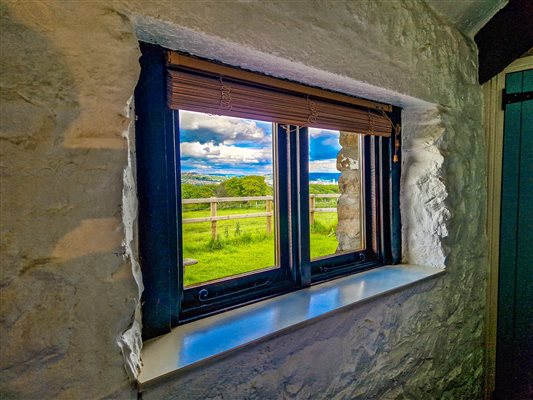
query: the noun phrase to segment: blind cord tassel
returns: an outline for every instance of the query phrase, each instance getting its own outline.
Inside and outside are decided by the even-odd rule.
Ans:
[[[398,153],[400,146],[400,133],[401,127],[398,123],[394,127],[394,141],[395,139],[394,149],[393,162],[395,163],[399,162],[399,158]]]

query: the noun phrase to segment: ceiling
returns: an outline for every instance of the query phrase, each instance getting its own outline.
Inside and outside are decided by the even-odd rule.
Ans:
[[[438,14],[449,20],[453,24],[465,35],[472,37],[502,8],[508,3],[508,0],[426,0],[426,3]]]

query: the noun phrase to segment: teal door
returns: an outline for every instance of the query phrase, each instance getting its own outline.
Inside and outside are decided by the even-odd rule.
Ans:
[[[505,105],[504,145],[503,152],[501,227],[500,236],[500,254],[496,376],[496,399],[533,399],[533,100],[528,100],[524,93],[533,91],[533,69],[506,75],[506,94],[515,94],[513,103]]]

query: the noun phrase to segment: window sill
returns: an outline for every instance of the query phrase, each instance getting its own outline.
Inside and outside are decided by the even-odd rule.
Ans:
[[[145,343],[142,353],[143,368],[138,378],[138,388],[143,390],[165,378],[206,361],[225,355],[229,352],[275,335],[283,331],[306,323],[341,309],[394,291],[441,274],[445,270],[431,267],[407,265],[386,266],[320,284],[301,290],[236,309],[177,327],[170,333]]]

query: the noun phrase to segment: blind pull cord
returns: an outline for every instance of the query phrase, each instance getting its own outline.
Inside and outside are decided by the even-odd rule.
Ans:
[[[399,162],[399,158],[398,153],[400,146],[400,132],[401,128],[400,124],[394,124],[393,122],[388,115],[383,109],[379,108],[378,107],[378,112],[389,121],[394,131],[393,135],[394,139],[394,147],[393,162],[395,163]],[[370,108],[369,110],[368,108],[369,112],[370,114]]]
[[[369,133],[370,135],[374,135],[375,133],[374,126],[375,128],[374,115],[370,110],[371,109],[367,109],[367,112],[369,124]]]
[[[231,87],[225,84],[221,75],[219,78],[221,91],[220,108],[222,110],[231,110],[232,108]]]
[[[316,103],[308,98],[310,96],[306,96],[307,101],[310,114],[309,115],[307,119],[307,123],[311,124],[317,121],[318,117],[318,111],[316,107]]]

